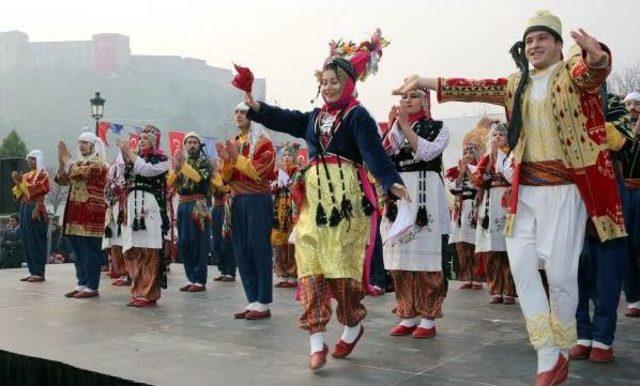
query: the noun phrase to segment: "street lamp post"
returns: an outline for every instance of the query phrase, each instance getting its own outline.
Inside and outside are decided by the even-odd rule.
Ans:
[[[91,106],[92,116],[96,121],[95,132],[96,136],[98,135],[99,123],[101,118],[103,117],[104,107],[106,100],[100,96],[100,92],[95,92],[95,96],[90,99]]]

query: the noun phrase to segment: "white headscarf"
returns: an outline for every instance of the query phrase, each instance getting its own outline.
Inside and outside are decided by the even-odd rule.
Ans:
[[[636,91],[632,91],[634,92],[630,92],[624,99],[623,102],[632,101],[640,101],[640,92]]]
[[[27,156],[27,158],[35,158],[36,160],[36,170],[35,181],[38,178],[41,171],[45,169],[46,167],[44,161],[43,152],[39,150],[35,149],[34,148]]]
[[[263,137],[270,140],[270,138],[260,125],[255,125],[250,122],[248,143],[249,141],[249,158],[253,157],[257,144],[260,138]],[[241,102],[234,108],[234,112],[239,111],[248,112],[250,108],[246,103]]]
[[[78,155],[78,161],[96,161],[106,163],[105,158],[105,146],[102,140],[95,135],[94,133],[90,132],[84,132],[78,137],[78,142],[85,141],[93,144],[92,151],[90,155],[84,156],[80,153]]]

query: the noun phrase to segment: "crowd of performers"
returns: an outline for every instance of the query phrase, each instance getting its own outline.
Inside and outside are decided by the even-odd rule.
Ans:
[[[62,230],[74,246],[77,284],[65,297],[89,298],[98,296],[102,248],[108,249],[114,286],[131,286],[130,307],[154,307],[166,285],[166,265],[179,250],[188,282],[179,291],[205,292],[210,236],[220,274],[214,281],[235,281],[237,267],[246,297],[246,306],[234,315],[235,319],[259,320],[271,317],[272,287],[292,287],[303,308],[298,325],[309,333],[311,370],[324,367],[329,349],[323,337],[332,313],[332,299],[337,300],[336,319],[345,328],[331,355],[336,359],[348,356],[364,334],[364,295],[379,295],[381,287],[372,281],[374,260],[382,260],[393,281],[399,322],[389,331],[391,336],[435,337],[437,319],[442,317],[448,283],[442,269],[447,244],[455,245],[461,289],[481,290],[487,282],[491,304],[520,304],[531,343],[538,353],[536,385],[560,384],[567,378],[569,358],[605,362],[613,360],[613,343],[620,289],[624,287],[628,317],[640,317],[640,174],[638,137],[640,93],[632,92],[623,99],[607,92],[605,81],[611,69],[610,49],[582,30],[570,33],[576,44],[564,57],[561,20],[547,11],[538,11],[528,22],[521,38],[510,51],[520,70],[506,78],[483,80],[410,76],[394,92],[401,100],[392,107],[385,132],[357,98],[356,83],[375,73],[386,43],[378,31],[364,44],[332,42],[330,55],[317,75],[324,106],[303,113],[255,101],[249,89],[233,113],[238,132],[234,139],[217,144],[218,160],[206,158],[203,139],[196,131],[185,134],[182,150],[171,159],[160,150],[160,130],[152,125],[143,127],[137,149],[130,149],[128,141],[118,141],[118,159],[108,165],[102,141],[90,132],[80,135],[75,160],[64,143],[59,143],[56,182],[69,186]],[[28,154],[29,173],[13,175],[29,270],[28,282],[43,282],[47,215],[42,199],[50,188],[41,150]],[[431,90],[440,101],[482,102],[505,106],[508,123],[484,118],[465,136],[457,166],[444,171],[442,157],[451,137],[448,127],[431,116]],[[286,142],[278,158],[274,144],[262,126],[306,142],[309,164],[298,164],[298,143]],[[175,194],[180,202],[175,210],[172,204]]]

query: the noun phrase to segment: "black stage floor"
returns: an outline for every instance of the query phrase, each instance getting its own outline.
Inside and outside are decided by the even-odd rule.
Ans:
[[[181,265],[174,265],[169,277],[169,286],[156,309],[138,309],[127,307],[128,289],[112,287],[103,275],[100,299],[65,299],[62,294],[74,285],[74,265],[47,265],[47,282],[30,284],[18,282],[27,270],[0,270],[0,350],[63,363],[73,367],[124,379],[154,385],[332,385],[531,385],[535,370],[535,354],[528,342],[519,306],[489,305],[487,292],[457,290],[457,283],[453,282],[444,306],[445,317],[438,321],[438,336],[425,340],[389,337],[387,332],[396,319],[390,312],[394,302],[393,295],[364,299],[370,314],[365,321],[366,334],[351,357],[345,360],[329,360],[325,368],[314,374],[307,369],[308,336],[295,325],[300,312],[291,289],[275,289],[271,319],[264,321],[233,320],[232,314],[245,304],[241,283],[214,283],[205,293],[180,293],[177,288],[185,281]],[[627,319],[620,313],[615,349],[616,360],[609,364],[593,364],[583,361],[572,361],[568,385],[640,385],[640,320]],[[341,327],[333,320],[329,327],[329,343],[333,344],[339,337]]]

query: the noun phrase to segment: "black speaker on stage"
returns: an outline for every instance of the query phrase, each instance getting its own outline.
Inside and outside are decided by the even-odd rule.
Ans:
[[[11,176],[12,171],[16,171],[23,173],[27,171],[26,159],[22,158],[5,158],[0,160],[0,214],[8,214],[17,213],[19,204],[18,202],[14,200],[11,190],[13,186],[13,182]]]

